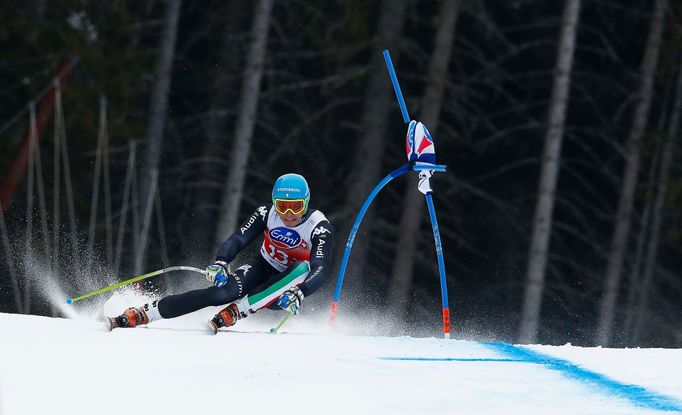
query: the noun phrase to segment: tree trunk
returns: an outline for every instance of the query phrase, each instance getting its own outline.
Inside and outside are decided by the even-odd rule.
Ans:
[[[665,143],[663,139],[656,139],[654,151],[647,174],[648,181],[646,185],[646,191],[643,209],[637,222],[638,228],[634,254],[629,255],[630,268],[628,274],[628,296],[626,304],[626,315],[620,334],[623,341],[628,340],[634,342],[634,323],[637,317],[637,304],[639,300],[639,292],[641,288],[641,278],[643,270],[646,247],[650,240],[652,215],[653,207],[658,189],[660,165]],[[677,79],[671,79],[665,89],[658,117],[657,131],[664,131],[673,110],[668,111],[670,100],[675,100],[675,87]]]
[[[635,251],[630,257],[630,262],[628,296],[626,304],[626,315],[621,334],[624,341],[626,338],[633,339],[633,329],[636,318],[636,313],[639,291],[641,287],[640,276],[641,278],[647,242],[649,244],[649,239],[653,206],[658,184],[657,178],[661,156],[663,152],[663,143],[657,142],[655,147],[654,154],[647,176],[649,180],[644,198],[644,207],[638,222],[639,228],[635,245]],[[661,114],[660,120],[665,120],[665,114]],[[662,108],[669,107],[664,103]],[[664,127],[658,129],[663,131]]]
[[[244,83],[240,101],[239,112],[233,139],[233,146],[230,158],[230,170],[225,182],[222,197],[220,216],[215,237],[216,243],[221,243],[235,228],[239,219],[239,214],[247,173],[247,167],[252,141],[257,112],[261,81],[264,70],[265,57],[267,48],[267,41],[273,4],[273,0],[259,0],[254,17],[248,55],[243,77]]]
[[[545,277],[548,258],[554,204],[559,172],[562,143],[563,139],[567,105],[569,100],[571,76],[581,2],[581,0],[566,0],[557,55],[548,125],[545,138],[537,201],[526,274],[525,292],[519,332],[519,341],[523,343],[534,343],[537,339]]]
[[[409,296],[413,278],[413,267],[418,246],[418,237],[421,223],[423,219],[422,215],[424,200],[422,193],[418,191],[416,178],[412,177],[408,184],[399,227],[400,232],[393,264],[389,297],[390,314],[396,322],[401,322],[408,308]],[[434,50],[430,60],[428,83],[422,102],[422,110],[421,119],[435,138],[436,135],[447,75],[447,70],[453,45],[457,18],[459,10],[459,0],[444,0],[439,14],[440,19],[436,35]]]
[[[241,56],[244,47],[234,42],[235,28],[241,27],[240,21],[247,12],[234,11],[227,18],[219,49],[218,67],[210,81],[212,86],[211,106],[206,123],[206,139],[193,194],[190,227],[185,252],[193,260],[208,259],[214,254],[215,223],[219,215],[221,189],[224,181],[224,173],[227,160],[229,137],[226,109],[234,107],[233,90],[238,86],[231,76],[241,68],[241,62],[234,56]]]
[[[641,286],[639,292],[638,313],[635,321],[633,338],[636,344],[641,334],[644,315],[648,306],[649,290],[652,284],[657,261],[657,256],[664,211],[664,205],[676,141],[679,131],[679,122],[682,110],[682,64],[677,80],[676,95],[668,130],[668,136],[663,149],[658,187],[654,204],[650,237],[645,259]]]
[[[360,127],[361,136],[356,144],[352,162],[348,172],[348,182],[344,185],[352,191],[347,192],[344,208],[351,216],[344,215],[342,227],[343,231],[339,233],[339,238],[345,238],[349,235],[353,222],[365,199],[381,178],[385,134],[390,112],[398,108],[393,95],[391,82],[385,67],[381,50],[390,49],[394,64],[398,62],[399,58],[398,38],[402,32],[407,0],[383,0],[381,7],[377,36],[371,47],[370,73],[365,96]],[[354,246],[350,273],[364,271],[369,242],[366,237]],[[373,211],[370,207],[363,221],[367,226],[372,226]],[[337,254],[344,251],[345,243],[337,243]]]
[[[147,130],[146,139],[147,144],[141,189],[142,199],[145,201],[142,206],[142,212],[151,212],[152,206],[149,201],[155,200],[144,196],[152,189],[157,187],[156,181],[160,166],[163,138],[167,112],[170,87],[180,11],[182,0],[167,0],[167,6],[161,43],[161,54],[157,65],[149,112],[149,125]],[[140,274],[146,262],[146,249],[148,238],[148,226],[143,225],[135,260],[135,273]]]
[[[635,110],[632,129],[626,143],[626,164],[616,216],[616,222],[611,241],[605,280],[604,292],[600,308],[600,312],[595,340],[596,344],[606,346],[610,342],[615,314],[616,303],[621,280],[624,258],[629,238],[631,213],[633,208],[635,187],[637,182],[640,160],[639,148],[641,138],[645,131],[650,105],[652,99],[654,78],[662,36],[664,21],[665,0],[656,0],[653,16],[645,53],[641,67],[637,106]]]

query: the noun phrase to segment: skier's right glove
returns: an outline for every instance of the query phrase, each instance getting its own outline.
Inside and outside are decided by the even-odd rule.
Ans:
[[[218,287],[222,287],[226,284],[231,273],[229,265],[223,261],[216,261],[214,264],[210,265],[206,268],[205,275],[206,279],[211,282],[214,286]]]
[[[284,292],[282,294],[276,302],[279,307],[292,313],[297,315],[300,308],[301,303],[304,297],[303,293],[298,286],[295,286]]]

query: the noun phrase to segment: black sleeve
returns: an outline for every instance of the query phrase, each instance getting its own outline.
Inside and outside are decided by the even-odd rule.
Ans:
[[[258,207],[250,217],[226,240],[220,246],[216,255],[216,260],[224,261],[230,263],[240,251],[254,240],[266,229],[268,212],[269,212],[270,205],[264,205]]]
[[[327,221],[322,221],[317,225],[313,231],[311,241],[312,242],[310,260],[310,270],[307,279],[299,286],[305,296],[308,296],[318,289],[327,277],[327,275],[330,271],[331,256],[332,252],[333,228],[331,224]]]

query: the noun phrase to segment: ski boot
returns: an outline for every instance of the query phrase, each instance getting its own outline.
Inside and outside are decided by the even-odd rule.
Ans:
[[[246,314],[240,312],[237,305],[233,303],[229,305],[218,313],[209,321],[209,325],[211,329],[213,334],[215,335],[220,327],[230,327],[234,325],[236,321],[245,317],[246,317]]]
[[[127,309],[118,317],[105,317],[105,323],[110,331],[116,328],[132,328],[141,325],[145,325],[153,321],[161,318],[157,307],[158,301],[154,301],[153,303],[145,305],[141,307],[132,307]]]

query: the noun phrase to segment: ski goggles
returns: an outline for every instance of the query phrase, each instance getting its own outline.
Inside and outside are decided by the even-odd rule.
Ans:
[[[303,213],[307,208],[307,201],[304,199],[274,199],[274,205],[277,212],[281,214],[286,214],[288,211],[295,215]]]

